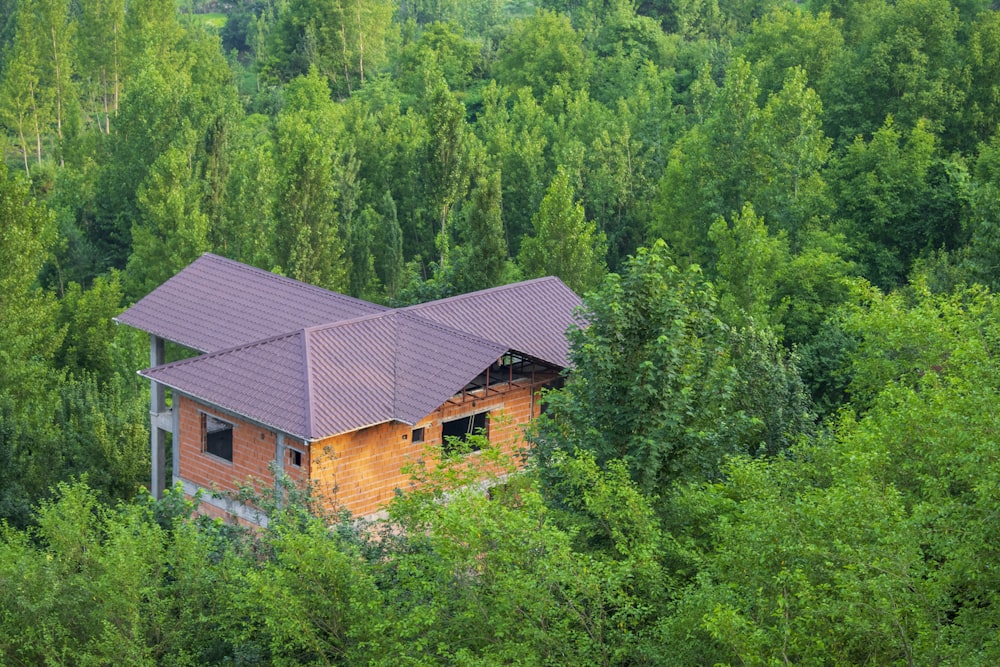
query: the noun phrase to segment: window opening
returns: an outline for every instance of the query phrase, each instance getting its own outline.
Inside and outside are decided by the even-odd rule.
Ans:
[[[289,461],[291,466],[297,467],[301,467],[302,463],[303,453],[295,449],[288,448],[290,449],[286,450],[289,452]]]
[[[217,418],[211,415],[202,413],[202,421],[204,444],[204,450],[208,453],[228,461],[233,462],[233,424]]]
[[[416,443],[420,443],[424,442],[425,436],[425,431],[424,427],[412,429],[411,442]]]
[[[488,411],[472,414],[453,420],[442,422],[442,448],[445,455],[471,452],[481,450],[476,441],[470,442],[470,435],[482,435],[488,437]]]

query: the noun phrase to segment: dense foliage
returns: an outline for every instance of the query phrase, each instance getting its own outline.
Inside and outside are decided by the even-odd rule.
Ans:
[[[7,664],[789,664],[991,665],[1000,661],[997,415],[1000,271],[1000,15],[984,0],[713,1],[551,0],[0,0],[0,662]],[[148,478],[148,389],[134,373],[148,359],[143,336],[112,324],[114,316],[206,250],[373,301],[404,304],[554,273],[585,297],[586,329],[570,332],[575,366],[532,433],[532,466],[484,494],[466,487],[473,470],[459,461],[413,471],[420,483],[392,502],[387,520],[369,525],[311,514],[308,493],[283,487],[268,529],[254,533],[195,517],[179,494],[153,503],[140,488]]]

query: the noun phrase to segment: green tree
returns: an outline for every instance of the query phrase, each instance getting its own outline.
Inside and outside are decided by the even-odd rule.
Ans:
[[[228,171],[221,221],[211,229],[212,247],[221,254],[258,267],[268,269],[279,264],[274,256],[275,211],[278,200],[277,189],[278,168],[275,157],[275,140],[272,119],[258,113],[246,117],[234,127],[228,149],[232,168]]]
[[[288,103],[275,122],[275,152],[281,156],[277,178],[278,190],[282,195],[275,207],[275,258],[279,266],[295,279],[339,291],[348,289],[349,263],[344,256],[346,230],[342,222],[338,181],[346,171],[356,169],[356,165],[336,142],[342,122],[339,113],[331,100],[325,79],[314,69],[308,76],[297,79],[288,88]]]
[[[41,51],[39,31],[35,29],[30,2],[20,5],[16,14],[14,39],[3,52],[5,63],[2,72],[2,95],[0,99],[0,112],[7,126],[16,129],[26,174],[29,169],[29,154],[34,153],[36,164],[41,164],[43,152],[43,132],[48,132],[49,112],[46,90],[42,85],[41,70]]]
[[[39,31],[40,63],[42,67],[41,80],[51,88],[51,95],[56,134],[61,145],[64,135],[64,125],[68,125],[69,119],[74,115],[77,96],[73,82],[72,55],[75,49],[74,43],[76,30],[76,24],[70,20],[70,0],[22,0],[25,6],[34,11],[37,24],[32,28]]]
[[[791,69],[781,90],[770,95],[763,109],[760,104],[761,91],[749,64],[739,57],[728,68],[723,86],[717,89],[706,67],[697,81],[696,113],[700,120],[675,143],[662,178],[650,228],[651,235],[668,239],[682,255],[710,266],[713,261],[707,241],[707,230],[716,218],[734,216],[747,201],[774,226],[787,232],[794,245],[800,232],[825,220],[831,207],[820,169],[825,166],[830,145],[820,127],[821,107],[818,95],[807,87],[803,70]]]
[[[127,269],[131,294],[137,297],[151,291],[209,249],[209,219],[201,209],[202,185],[192,172],[194,132],[188,134],[185,143],[172,146],[159,156],[152,166],[149,175],[137,192],[137,201],[141,219],[134,223],[132,229],[132,250]]]
[[[769,236],[763,220],[755,214],[754,207],[748,203],[743,208],[742,213],[729,222],[720,217],[710,228],[708,236],[715,245],[718,258],[716,269],[721,313],[731,325],[743,325],[752,322],[777,326],[782,313],[776,306],[776,293],[779,270],[790,260],[787,240],[783,235]]]
[[[442,266],[446,261],[452,233],[449,224],[452,210],[456,203],[465,196],[469,186],[469,173],[473,156],[470,143],[474,138],[467,126],[464,105],[456,99],[440,72],[432,70],[426,73],[427,100],[426,121],[430,136],[426,149],[426,173],[439,217],[437,241]]]
[[[1000,285],[998,259],[1000,251],[1000,196],[1000,137],[995,136],[988,142],[981,145],[974,166],[974,178],[970,185],[970,206],[965,224],[969,234],[969,240],[966,249],[965,266],[975,280],[993,290],[997,290]]]
[[[570,288],[579,293],[584,293],[596,287],[602,279],[605,271],[606,242],[603,233],[599,232],[593,222],[585,220],[583,206],[574,201],[574,190],[567,171],[560,169],[551,184],[533,221],[535,235],[523,240],[518,258],[526,276],[531,277],[555,275],[561,278]]]
[[[582,44],[582,36],[574,30],[568,17],[541,8],[531,17],[515,21],[511,26],[510,31],[500,44],[495,74],[499,83],[514,88],[523,86],[530,87],[536,98],[541,100],[552,87],[557,85],[570,90],[575,90],[585,85],[587,74],[587,61]]]
[[[919,122],[908,131],[900,130],[890,117],[869,143],[858,137],[832,169],[832,178],[840,217],[846,221],[848,236],[857,248],[863,274],[880,286],[898,285],[921,252],[954,247],[960,240],[963,207],[968,196],[968,176],[963,163],[938,157],[938,141],[925,122]]]
[[[801,68],[810,86],[815,87],[826,79],[828,72],[838,58],[843,57],[844,38],[839,25],[827,12],[814,13],[794,7],[777,7],[755,22],[738,48],[738,52],[752,65],[764,93],[778,92],[786,79],[788,70],[794,67]]]
[[[425,114],[413,107],[403,111],[401,92],[389,78],[383,77],[374,80],[346,103],[344,123],[357,159],[361,207],[372,204],[383,217],[390,214],[383,202],[387,192],[393,200],[392,217],[401,229],[406,258],[420,257],[422,261],[433,257],[435,232],[440,220],[433,189],[428,186],[428,154],[431,137]]]
[[[395,299],[402,286],[404,269],[403,234],[398,221],[396,205],[389,191],[382,196],[378,209],[365,208],[373,214],[373,227],[374,245],[378,250],[374,255],[374,266],[379,282],[384,286],[389,302]]]
[[[456,290],[461,293],[483,289],[500,284],[508,263],[506,238],[502,218],[502,201],[501,174],[497,172],[488,172],[477,177],[476,184],[464,209],[462,222],[459,227],[459,245],[455,250]]]
[[[85,109],[98,128],[106,134],[110,134],[111,117],[117,115],[122,82],[122,59],[124,55],[125,0],[97,0],[93,2],[81,3],[79,8],[77,48],[76,58],[78,71],[83,79],[83,97]]]
[[[967,95],[966,103],[962,107],[963,121],[959,128],[964,131],[964,141],[956,142],[965,151],[971,150],[975,142],[988,140],[992,136],[1000,122],[1000,68],[1000,18],[991,10],[980,14],[970,27],[971,33],[964,54],[966,80],[963,87]]]
[[[0,506],[0,516],[20,524],[27,520],[27,508],[53,481],[50,456],[58,453],[52,420],[55,399],[54,391],[58,378],[52,364],[54,356],[62,341],[64,332],[58,325],[58,305],[52,295],[37,286],[37,277],[55,239],[55,229],[51,214],[29,194],[28,185],[22,178],[9,174],[5,165],[0,164],[0,313],[0,426]]]
[[[289,0],[278,14],[276,24],[270,34],[268,50],[271,58],[265,67],[287,81],[306,73],[313,67],[326,78],[332,90],[340,94],[348,94],[365,82],[367,69],[369,75],[385,63],[387,56],[387,41],[390,37],[392,5],[384,0],[338,0],[334,2],[322,2],[315,0]]]
[[[895,4],[879,0],[846,3],[844,34],[848,49],[831,64],[825,80],[815,82],[824,102],[824,124],[827,134],[840,145],[845,145],[859,135],[870,138],[891,115],[901,126],[912,127],[922,118],[929,123],[929,129],[939,133],[956,120],[965,101],[965,93],[961,87],[961,65],[958,43],[959,15],[953,4],[945,0],[907,0]]]
[[[569,332],[573,367],[564,390],[547,397],[552,417],[540,420],[536,447],[544,460],[559,449],[579,448],[592,452],[600,464],[617,458],[625,461],[632,477],[646,494],[664,493],[672,481],[715,476],[725,455],[738,452],[748,418],[731,409],[738,378],[730,360],[728,329],[717,317],[715,290],[704,281],[698,268],[679,269],[674,264],[663,241],[641,250],[625,264],[623,275],[609,274],[600,289],[585,298],[583,315],[590,325]]]
[[[392,503],[387,535],[403,535],[387,550],[372,555],[376,576],[385,593],[388,626],[381,647],[384,652],[379,664],[387,664],[402,646],[434,652],[448,662],[472,658],[493,662],[600,664],[656,661],[655,642],[648,634],[663,606],[669,584],[659,560],[662,537],[649,501],[638,490],[619,461],[602,470],[588,454],[562,457],[557,463],[562,492],[573,503],[561,513],[550,508],[533,477],[513,476],[506,485],[493,485],[489,496],[475,490],[466,466],[455,464],[417,469],[418,489]],[[479,458],[487,457],[501,472],[509,473],[512,468],[485,444]],[[440,502],[446,493],[451,501]]]
[[[347,234],[346,253],[350,257],[349,294],[368,300],[379,299],[381,288],[376,270],[374,254],[376,250],[382,250],[376,244],[376,238],[382,218],[368,205],[357,217],[351,220]]]
[[[465,37],[461,26],[451,23],[435,22],[423,28],[418,39],[403,47],[398,57],[395,76],[403,89],[412,94],[417,94],[423,88],[423,73],[428,63],[433,62],[439,67],[450,89],[462,91],[468,88],[473,79],[474,71],[483,67],[480,45],[474,40]]]
[[[485,147],[488,165],[503,174],[502,185],[503,216],[509,252],[514,255],[518,252],[522,238],[530,232],[532,215],[537,211],[545,192],[545,183],[551,180],[546,162],[546,153],[549,143],[543,128],[547,118],[528,89],[521,89],[512,95],[492,81],[483,91],[483,107],[476,124],[476,130]]]
[[[187,151],[191,163],[185,168],[204,185],[198,207],[209,219],[210,226],[217,225],[222,216],[222,202],[227,166],[225,151],[230,128],[239,118],[237,99],[230,68],[220,52],[215,37],[196,30],[187,32],[176,23],[176,13],[154,4],[139,3],[133,9],[139,14],[150,12],[148,29],[154,34],[137,35],[133,32],[139,28],[129,23],[127,35],[136,42],[129,47],[133,57],[129,60],[117,124],[112,131],[94,195],[94,221],[85,230],[88,238],[101,253],[107,266],[124,268],[132,246],[131,231],[133,223],[143,218],[137,196],[138,186],[146,181],[156,161],[170,149]],[[156,31],[163,32],[158,40],[153,41]],[[129,22],[138,18],[131,12]]]

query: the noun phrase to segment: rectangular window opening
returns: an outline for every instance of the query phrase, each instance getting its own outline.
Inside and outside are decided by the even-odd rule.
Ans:
[[[425,436],[425,431],[424,427],[412,429],[411,442],[416,443],[420,443],[424,442]]]
[[[442,423],[442,449],[445,455],[450,455],[480,451],[479,443],[474,440],[470,441],[470,435],[481,435],[489,438],[488,427],[488,411],[469,415]]]
[[[203,412],[202,417],[202,423],[204,450],[208,453],[228,461],[233,462],[233,424],[217,418]]]
[[[302,467],[303,454],[301,451],[294,449],[288,448],[289,458],[289,462],[291,466],[298,467]]]

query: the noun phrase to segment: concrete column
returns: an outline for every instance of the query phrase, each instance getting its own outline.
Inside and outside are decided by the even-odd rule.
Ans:
[[[177,393],[173,392],[172,420],[172,437],[171,441],[172,445],[172,484],[176,484],[180,479],[180,449],[179,426],[180,420],[179,403]]]
[[[284,433],[278,432],[276,435],[275,470],[276,474],[281,475],[284,471],[285,441],[285,437]]]
[[[150,432],[151,436],[151,482],[150,491],[154,498],[158,499],[162,497],[166,484],[166,432],[159,427],[159,415],[166,410],[164,386],[154,380],[151,380]],[[163,338],[150,334],[150,365],[154,367],[164,364],[164,343]]]
[[[274,465],[276,498],[279,507],[284,505],[285,492],[284,488],[280,486],[280,479],[283,475],[284,471],[285,443],[285,438],[284,433],[278,432],[276,436],[275,467]]]

